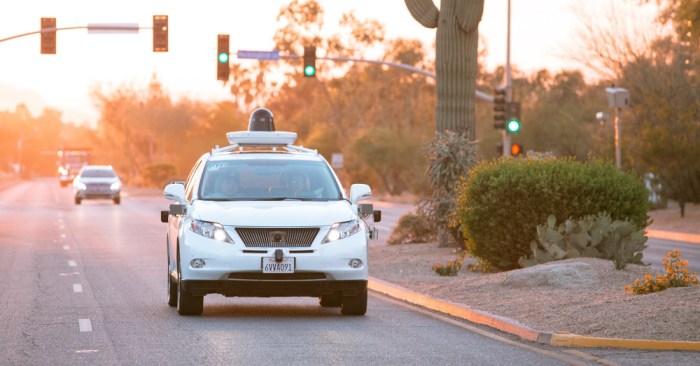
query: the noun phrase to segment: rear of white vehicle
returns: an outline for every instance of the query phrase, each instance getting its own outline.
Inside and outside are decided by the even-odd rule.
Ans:
[[[312,150],[295,147],[289,142],[291,133],[271,132],[241,133],[242,138],[231,141],[232,145],[205,155],[197,162],[186,183],[171,183],[165,189],[166,198],[176,201],[169,210],[162,213],[161,220],[168,223],[168,270],[169,304],[177,307],[179,314],[198,315],[203,312],[203,299],[205,295],[214,293],[226,296],[253,296],[260,297],[299,296],[318,297],[322,306],[341,307],[341,313],[349,315],[364,315],[367,308],[367,243],[370,236],[376,236],[376,231],[365,223],[364,219],[380,216],[368,205],[357,204],[359,200],[370,198],[370,186],[358,184],[352,186],[350,197],[346,197],[337,177],[323,157]],[[303,188],[293,192],[294,176],[303,176]],[[237,187],[223,194],[221,190],[227,180],[236,182]]]

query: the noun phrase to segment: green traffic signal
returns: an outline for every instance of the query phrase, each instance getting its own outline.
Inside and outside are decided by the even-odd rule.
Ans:
[[[306,65],[304,69],[304,75],[308,77],[312,77],[316,75],[315,74],[316,70],[314,66],[310,65]]]
[[[218,56],[218,61],[221,63],[228,63],[229,59],[229,54],[226,52],[220,52]]]
[[[513,133],[519,132],[520,128],[521,128],[520,123],[518,120],[512,119],[507,122],[506,127],[508,131],[508,132]]]

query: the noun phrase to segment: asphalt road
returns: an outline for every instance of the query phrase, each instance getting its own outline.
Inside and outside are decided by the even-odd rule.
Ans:
[[[593,352],[574,354],[564,349],[517,341],[506,335],[435,315],[375,294],[370,295],[368,314],[363,317],[344,317],[335,309],[323,309],[312,298],[226,298],[212,294],[206,297],[203,317],[181,317],[166,302],[165,226],[159,222],[159,211],[168,205],[161,197],[146,196],[124,197],[120,206],[108,200],[85,201],[79,207],[73,204],[69,188],[60,188],[54,179],[21,182],[0,192],[0,323],[0,365],[195,365],[278,364],[421,365],[588,365],[599,364]],[[669,353],[626,351],[611,353],[608,364],[629,359],[637,361],[648,356],[664,357]],[[693,360],[692,355],[680,354],[681,361]]]

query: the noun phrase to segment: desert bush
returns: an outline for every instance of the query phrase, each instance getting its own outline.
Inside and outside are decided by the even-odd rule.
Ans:
[[[537,239],[537,226],[545,222],[550,214],[554,213],[556,220],[560,222],[570,218],[577,218],[607,212],[613,220],[629,220],[636,228],[643,229],[648,225],[648,208],[647,191],[640,179],[617,169],[610,163],[595,161],[583,163],[569,158],[551,159],[503,159],[481,163],[472,169],[468,178],[459,185],[455,213],[452,217],[461,228],[467,240],[467,247],[473,256],[482,258],[497,268],[504,270],[519,268],[518,259],[531,254],[530,243]]]
[[[468,133],[461,134],[451,131],[447,131],[443,133],[437,133],[434,139],[424,146],[424,152],[429,162],[427,173],[432,191],[432,195],[422,198],[418,204],[419,213],[426,217],[437,227],[448,231],[458,242],[461,247],[464,241],[458,223],[449,220],[450,215],[454,212],[456,205],[455,200],[457,193],[457,186],[461,177],[466,176],[471,168],[476,164],[476,144],[468,138]],[[439,246],[445,246],[446,242],[441,242]]]
[[[463,264],[463,258],[459,258],[454,260],[449,260],[444,264],[438,262],[433,264],[432,268],[438,275],[443,276],[456,276],[462,268]]]
[[[398,222],[387,241],[388,244],[400,244],[421,243],[425,243],[434,241],[436,237],[436,228],[425,216],[408,213],[400,217]]]
[[[176,175],[176,171],[175,167],[171,164],[159,163],[159,164],[146,165],[142,174],[143,180],[146,185],[154,187],[162,187],[173,179]]]
[[[630,221],[613,220],[606,214],[590,215],[576,220],[568,219],[557,227],[554,215],[549,215],[546,225],[537,225],[537,241],[530,242],[531,252],[531,257],[520,257],[519,264],[524,267],[559,260],[572,258],[587,257],[606,259],[612,260],[618,270],[624,269],[630,263],[644,265],[642,261],[643,251],[646,247],[646,238],[643,230],[637,230]]]
[[[629,285],[625,287],[625,291],[631,294],[645,294],[662,291],[668,288],[677,287],[685,287],[693,285],[698,285],[697,273],[690,273],[687,269],[688,264],[687,260],[681,260],[682,256],[678,250],[675,249],[667,254],[661,261],[665,266],[665,271],[664,275],[657,275],[655,280],[651,274],[646,274],[644,281],[636,279],[633,285]]]

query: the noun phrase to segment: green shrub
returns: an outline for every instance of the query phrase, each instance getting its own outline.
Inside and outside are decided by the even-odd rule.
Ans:
[[[149,186],[162,187],[166,184],[173,180],[176,175],[176,171],[175,167],[171,164],[160,163],[146,166],[142,174],[144,182]]]
[[[567,158],[559,159],[503,159],[482,163],[473,168],[468,178],[461,182],[457,199],[457,208],[453,218],[467,239],[467,246],[473,256],[482,258],[496,267],[505,270],[519,268],[518,259],[531,254],[530,243],[537,238],[537,225],[546,222],[548,216],[553,214],[558,222],[606,212],[615,220],[629,220],[636,228],[644,229],[648,223],[648,203],[646,189],[638,178],[618,170],[610,163],[595,161],[584,163]]]
[[[388,244],[400,244],[421,243],[425,243],[434,241],[436,236],[436,228],[425,216],[408,213],[400,217],[397,225],[396,225],[387,241]]]
[[[618,270],[624,269],[629,263],[643,265],[642,259],[647,239],[644,235],[644,230],[638,230],[629,221],[613,220],[606,213],[595,216],[591,215],[577,220],[568,220],[557,226],[555,216],[549,216],[546,225],[537,225],[537,240],[530,243],[532,253],[530,258],[522,257],[519,261],[520,266],[530,266],[543,263],[571,258],[588,257],[612,260]]]

